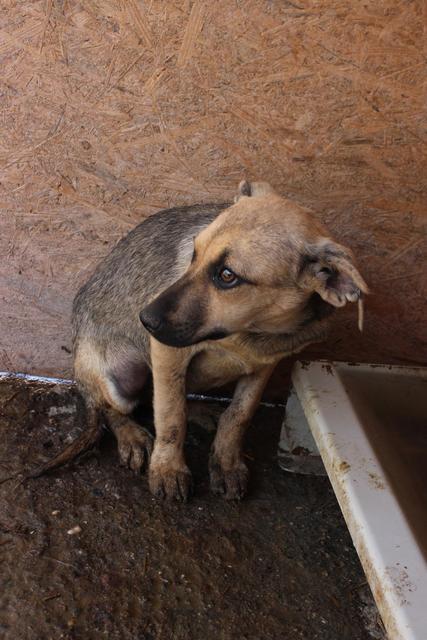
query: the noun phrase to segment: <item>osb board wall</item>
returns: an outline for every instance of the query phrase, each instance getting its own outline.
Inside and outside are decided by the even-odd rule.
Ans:
[[[425,359],[425,205],[426,169],[423,142],[425,115],[423,36],[423,0],[339,0],[208,0],[204,1],[128,0],[4,0],[0,3],[1,177],[0,369],[66,376],[71,375],[69,318],[72,296],[102,255],[131,227],[160,208],[188,203],[230,200],[241,177],[268,179],[281,193],[313,208],[341,241],[352,246],[373,293],[368,302],[365,334],[357,334],[354,308],[343,314],[327,345],[315,353],[342,358],[377,361],[422,363]]]

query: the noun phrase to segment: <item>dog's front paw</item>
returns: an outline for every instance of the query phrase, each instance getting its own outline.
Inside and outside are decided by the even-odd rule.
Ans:
[[[149,487],[152,494],[157,498],[163,500],[175,500],[181,502],[187,502],[189,496],[191,495],[193,486],[191,473],[186,465],[183,465],[178,468],[164,464],[160,465],[151,463],[149,471]]]
[[[227,500],[241,500],[246,493],[249,476],[248,468],[243,461],[239,460],[229,468],[224,467],[215,455],[211,455],[209,465],[211,490],[214,494],[223,496]]]

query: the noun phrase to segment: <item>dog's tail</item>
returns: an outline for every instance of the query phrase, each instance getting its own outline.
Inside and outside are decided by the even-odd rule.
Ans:
[[[94,446],[100,438],[102,431],[102,415],[98,408],[87,402],[86,405],[87,427],[81,435],[72,442],[61,452],[53,458],[26,476],[26,479],[35,479],[59,467],[64,465],[73,460]]]

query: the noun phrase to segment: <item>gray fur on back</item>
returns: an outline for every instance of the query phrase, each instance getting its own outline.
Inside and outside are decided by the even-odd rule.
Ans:
[[[182,276],[191,261],[193,250],[193,238],[216,218],[230,204],[197,205],[160,211],[142,222],[125,236],[100,263],[87,283],[81,287],[74,300],[72,316],[73,343],[85,336],[96,342],[101,349],[105,349],[110,341],[119,339],[131,343],[147,355],[148,336],[139,319],[139,313],[153,299]]]

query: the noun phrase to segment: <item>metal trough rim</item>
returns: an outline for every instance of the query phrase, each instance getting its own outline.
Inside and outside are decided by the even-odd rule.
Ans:
[[[323,461],[389,636],[390,640],[425,640],[427,632],[427,567],[421,550],[392,491],[380,461],[373,450],[348,397],[339,375],[339,368],[358,366],[362,369],[427,377],[427,368],[389,365],[376,365],[322,361],[310,362],[297,362],[292,373],[292,380]]]

